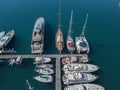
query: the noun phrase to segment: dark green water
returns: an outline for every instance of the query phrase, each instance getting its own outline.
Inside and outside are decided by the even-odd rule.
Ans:
[[[94,74],[99,75],[99,79],[95,82],[93,83],[99,84],[103,86],[108,90],[120,90],[119,85],[120,77],[120,72],[119,68],[120,62],[120,24],[120,7],[118,6],[119,0],[62,0],[62,17],[61,15],[62,30],[64,34],[64,38],[66,39],[68,28],[70,16],[70,11],[72,10],[74,11],[73,22],[74,20],[73,29],[74,32],[72,37],[79,36],[82,28],[86,13],[88,13],[89,17],[87,25],[86,36],[90,44],[91,50],[89,57],[91,61],[91,63],[95,64],[101,67],[99,71]],[[30,46],[32,31],[34,24],[34,23],[38,17],[42,16],[45,18],[46,22],[45,44],[45,52],[43,53],[58,53],[57,49],[55,47],[55,34],[57,29],[58,17],[57,15],[58,11],[58,0],[0,0],[0,31],[4,30],[7,32],[12,29],[16,30],[15,31],[15,36],[10,47],[14,47],[14,48],[18,53],[19,54],[29,54],[30,52]],[[32,60],[30,61],[24,60],[23,65],[21,66],[16,66],[10,67],[7,62],[0,64],[0,90],[27,90],[26,88],[25,79],[29,79],[31,84],[35,87],[34,90],[55,90],[55,86],[54,82],[51,84],[46,84],[40,83],[32,79],[34,78],[32,77],[37,75],[34,71],[34,67],[32,64]],[[63,53],[69,53],[65,47]]]

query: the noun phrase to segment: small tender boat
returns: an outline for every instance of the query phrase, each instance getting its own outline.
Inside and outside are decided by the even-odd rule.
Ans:
[[[51,58],[40,57],[36,57],[34,64],[47,63],[51,61]]]
[[[0,39],[0,49],[6,47],[13,37],[15,33],[14,30],[12,30],[5,35],[5,36]]]
[[[73,84],[82,83],[86,83],[95,81],[98,77],[94,75],[93,75],[90,73],[84,73],[76,72],[74,73],[70,73],[64,74],[62,78],[65,85],[66,84]]]
[[[5,31],[1,31],[3,32],[0,32],[0,39],[5,35]]]
[[[53,65],[51,64],[39,64],[41,65],[36,65],[36,68],[53,68]]]
[[[88,62],[88,56],[86,55],[82,55],[84,56],[75,56],[77,57],[73,56],[69,56],[62,59],[62,64],[75,63],[83,63]]]
[[[21,64],[23,60],[22,56],[20,54],[15,61],[16,64]]]
[[[78,56],[77,58],[79,63],[85,63],[89,61],[88,58],[88,56],[87,55],[83,56],[85,55],[82,56]]]
[[[77,63],[74,63],[70,64],[65,64],[63,67],[63,71],[66,73],[73,72],[77,72],[75,71],[80,72],[93,72],[98,70],[100,68],[98,66],[91,64],[85,64]]]
[[[41,74],[48,74],[46,75],[50,74],[53,74],[54,72],[54,70],[49,68],[44,68],[35,70],[37,72]]]
[[[22,63],[23,59],[21,55],[20,55],[15,59],[11,58],[9,61],[9,65],[13,66],[11,65],[16,64],[18,65]]]
[[[75,85],[71,85],[64,88],[64,90],[104,90],[106,89],[102,86],[95,84],[79,84]]]
[[[15,59],[12,58],[8,61],[10,66],[11,66],[15,63]]]
[[[65,64],[77,62],[77,58],[75,57],[71,57],[69,56],[62,59],[62,64]]]
[[[40,82],[49,83],[53,81],[53,77],[50,75],[41,75],[34,77],[34,79]]]

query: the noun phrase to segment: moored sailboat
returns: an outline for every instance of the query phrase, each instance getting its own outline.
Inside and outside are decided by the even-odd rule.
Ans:
[[[59,22],[58,26],[58,30],[56,34],[56,38],[55,36],[56,39],[55,40],[57,49],[60,51],[60,55],[62,50],[63,50],[64,45],[63,34],[61,30],[60,20],[60,2],[59,4],[59,12],[58,16],[59,16],[58,18]]]
[[[71,36],[72,30],[71,32],[72,27],[72,23],[73,11],[71,11],[71,16],[69,28],[67,39],[67,47],[68,51],[72,54],[75,50],[74,42]]]
[[[85,34],[85,30],[88,17],[88,15],[87,13],[85,22],[80,36],[81,37],[76,37],[75,41],[77,50],[78,53],[85,52],[89,53],[90,50],[88,42],[84,34]]]

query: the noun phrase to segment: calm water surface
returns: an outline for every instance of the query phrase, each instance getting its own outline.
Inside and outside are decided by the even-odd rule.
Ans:
[[[89,15],[86,32],[86,37],[90,43],[91,51],[89,55],[90,63],[96,64],[97,65],[101,67],[99,71],[94,73],[94,74],[99,76],[99,80],[98,78],[94,83],[99,84],[103,86],[108,90],[120,90],[119,85],[120,77],[120,72],[119,68],[120,62],[120,28],[120,8],[118,4],[120,0],[62,0],[62,9],[61,7],[62,14],[61,18],[62,30],[64,34],[64,38],[66,39],[68,28],[70,16],[70,11],[72,10],[74,11],[73,20],[73,38],[80,35],[81,30],[84,22],[86,13],[90,14]],[[12,44],[8,47],[14,47],[14,48],[18,53],[19,54],[30,54],[30,45],[32,32],[34,24],[34,23],[38,17],[42,16],[45,18],[46,22],[45,41],[45,49],[44,53],[58,53],[57,49],[55,47],[55,34],[57,29],[58,19],[57,12],[58,14],[58,0],[0,0],[0,31],[4,30],[7,32],[12,29],[16,30],[15,31],[15,36],[13,40],[12,39]],[[9,67],[7,61],[0,65],[0,90],[27,90],[26,87],[25,80],[28,78],[33,87],[34,85],[34,90],[55,90],[55,86],[54,81],[52,84],[48,84],[40,83],[34,80],[32,78],[38,74],[34,72],[34,68],[33,61],[31,60],[24,60],[23,65],[21,66],[17,66]],[[63,53],[69,53],[65,47]],[[52,63],[55,64],[54,60]],[[63,90],[63,85],[62,88]]]

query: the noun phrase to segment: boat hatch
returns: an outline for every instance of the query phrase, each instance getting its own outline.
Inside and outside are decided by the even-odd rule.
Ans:
[[[85,47],[88,45],[83,41],[84,42],[80,42],[80,46]]]

